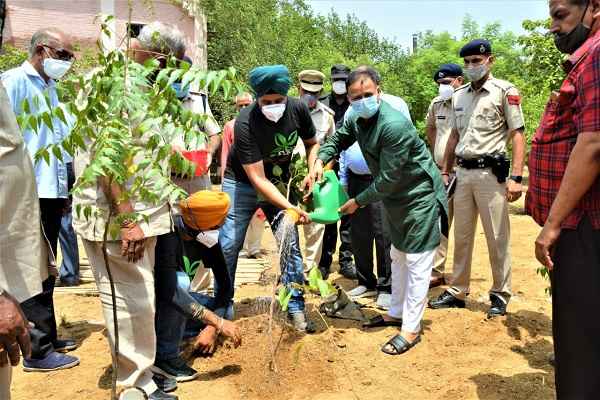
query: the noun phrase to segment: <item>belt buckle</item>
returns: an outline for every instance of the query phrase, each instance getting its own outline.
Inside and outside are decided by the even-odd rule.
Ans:
[[[479,158],[478,160],[477,158],[477,163],[479,168],[481,169],[485,168],[485,159],[481,158]]]

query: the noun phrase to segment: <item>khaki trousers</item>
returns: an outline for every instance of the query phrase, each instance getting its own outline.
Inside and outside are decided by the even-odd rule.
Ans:
[[[449,238],[441,234],[441,241],[439,246],[434,257],[434,268],[432,274],[434,276],[443,276],[445,269],[447,254]],[[450,198],[452,199],[448,199],[448,222],[450,228],[453,220],[454,212],[454,197]]]
[[[507,303],[511,297],[511,263],[509,247],[510,239],[510,225],[506,195],[506,184],[499,184],[490,169],[479,169],[467,170],[463,168],[457,168],[457,186],[454,198],[454,224],[455,246],[453,272],[449,292],[459,299],[464,299],[470,290],[470,280],[473,249],[478,215],[481,220],[486,238],[493,279],[493,285],[490,292],[499,296]]]
[[[265,225],[264,221],[255,214],[252,218],[248,227],[246,234],[245,241],[243,247],[243,251],[249,256],[253,256],[261,254],[261,247],[262,237],[265,230]]]
[[[10,387],[11,383],[12,367],[8,365],[4,367],[0,367],[0,400],[10,400]]]
[[[304,269],[306,273],[320,262],[323,245],[323,241],[326,225],[322,224],[313,223],[307,225],[303,225],[303,229],[305,240],[305,250],[303,259],[304,261]]]
[[[150,369],[154,363],[156,350],[155,319],[155,291],[153,271],[154,267],[156,237],[148,238],[143,258],[135,263],[128,262],[120,253],[121,242],[108,242],[107,247],[108,257],[115,286],[118,314],[119,342],[118,373],[117,382],[119,386],[128,387],[137,387],[149,395],[158,389],[152,379],[153,374]],[[100,295],[111,351],[114,351],[114,336],[112,304],[109,281],[102,253],[102,243],[82,240],[89,259]]]

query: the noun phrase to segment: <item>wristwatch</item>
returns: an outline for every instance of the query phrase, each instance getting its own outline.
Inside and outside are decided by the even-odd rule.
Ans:
[[[512,175],[511,177],[510,175],[510,179],[519,184],[521,184],[523,180],[523,177],[521,176]]]

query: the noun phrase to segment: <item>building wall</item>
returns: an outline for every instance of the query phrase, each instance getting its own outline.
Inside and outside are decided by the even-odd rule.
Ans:
[[[125,34],[129,13],[128,0],[7,0],[7,14],[3,35],[5,43],[10,43],[16,46],[26,48],[33,33],[42,27],[56,27],[71,35],[76,43],[84,47],[95,46],[100,34],[100,24],[99,15],[109,13],[115,15],[115,21],[110,25],[116,32],[113,38],[113,45],[120,45]],[[188,55],[200,66],[206,67],[206,24],[203,18],[193,18],[179,6],[173,4],[168,0],[154,0],[151,9],[143,5],[140,0],[135,0],[131,18],[133,23],[148,23],[156,20],[177,26],[187,38]]]

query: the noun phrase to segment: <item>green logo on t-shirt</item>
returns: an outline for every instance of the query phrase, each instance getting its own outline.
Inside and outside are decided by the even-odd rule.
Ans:
[[[298,136],[297,131],[293,131],[287,138],[282,134],[278,133],[274,136],[275,146],[270,155],[270,157],[275,158],[288,155],[292,153],[295,147],[298,140]]]

